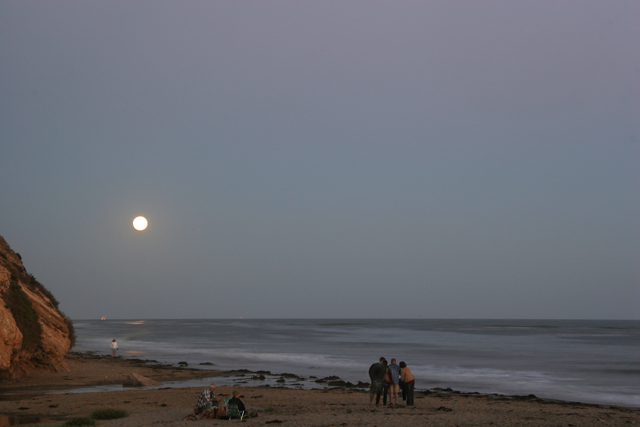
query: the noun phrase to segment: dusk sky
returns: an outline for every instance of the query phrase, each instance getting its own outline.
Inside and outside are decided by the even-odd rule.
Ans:
[[[58,298],[61,308],[71,319],[120,318],[498,318],[640,319],[640,1],[187,1],[1,1],[0,12],[0,233],[21,257],[27,269]],[[150,221],[147,230],[135,231],[131,221],[140,214]]]

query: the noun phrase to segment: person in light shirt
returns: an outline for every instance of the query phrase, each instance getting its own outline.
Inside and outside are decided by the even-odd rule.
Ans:
[[[396,359],[392,357],[391,363],[388,367],[389,376],[392,382],[389,386],[390,398],[390,404],[394,405],[394,406],[398,404],[399,383],[400,377],[401,368],[396,364]]]

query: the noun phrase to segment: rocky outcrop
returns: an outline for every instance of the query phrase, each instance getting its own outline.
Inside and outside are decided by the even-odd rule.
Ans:
[[[55,371],[66,369],[64,357],[75,339],[72,322],[58,308],[58,303],[54,296],[41,284],[32,275],[28,274],[22,263],[20,255],[14,252],[2,237],[0,237],[0,378],[19,378],[36,369],[45,369]]]

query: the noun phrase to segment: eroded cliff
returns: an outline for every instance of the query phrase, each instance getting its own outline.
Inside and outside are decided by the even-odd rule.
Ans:
[[[64,357],[75,339],[72,322],[58,308],[58,303],[54,296],[41,284],[32,275],[28,274],[22,263],[21,257],[11,249],[4,239],[0,235],[0,378],[20,378],[35,369],[61,370],[65,368]]]

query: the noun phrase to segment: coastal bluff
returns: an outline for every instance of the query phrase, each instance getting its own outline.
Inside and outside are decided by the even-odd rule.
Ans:
[[[76,340],[71,320],[58,309],[58,302],[52,294],[30,274],[26,271],[19,254],[13,251],[2,236],[0,236],[0,378],[19,379],[34,371],[43,369],[51,371],[68,370],[63,358]]]

